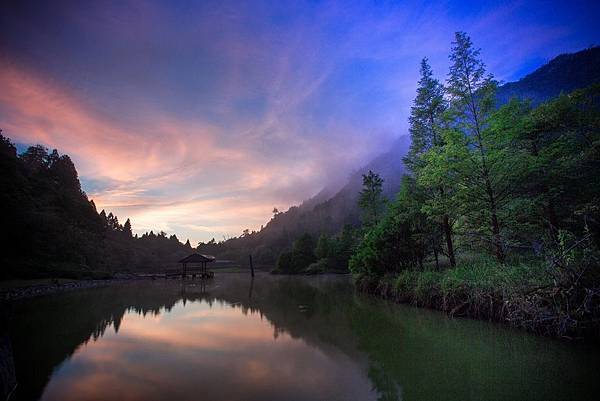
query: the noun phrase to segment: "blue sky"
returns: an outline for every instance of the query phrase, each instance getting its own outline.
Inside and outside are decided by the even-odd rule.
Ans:
[[[33,1],[6,1],[0,7],[0,119],[5,134],[22,144],[41,143],[73,156],[85,189],[98,206],[113,211],[123,220],[130,217],[137,232],[161,229],[195,241],[240,234],[243,228],[257,229],[268,220],[273,206],[284,209],[309,197],[330,182],[342,182],[349,172],[382,151],[397,137],[406,133],[408,112],[415,91],[420,58],[427,56],[439,78],[444,79],[448,69],[448,53],[455,30],[466,31],[479,48],[490,72],[503,81],[517,80],[560,53],[577,51],[600,42],[600,30],[596,27],[600,12],[598,2],[569,1],[461,2],[406,1],[390,2],[173,1],[57,1],[43,5]]]

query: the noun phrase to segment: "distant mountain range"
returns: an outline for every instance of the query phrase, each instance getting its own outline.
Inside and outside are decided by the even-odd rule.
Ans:
[[[291,207],[288,211],[275,215],[262,230],[248,237],[238,238],[227,241],[235,248],[241,247],[245,252],[265,248],[287,246],[295,238],[305,232],[316,235],[321,232],[333,234],[340,231],[345,224],[355,225],[359,223],[360,212],[357,205],[358,194],[362,186],[362,175],[371,170],[379,174],[384,180],[384,193],[390,199],[398,192],[402,176],[406,172],[402,160],[410,145],[409,135],[402,135],[394,142],[389,150],[376,158],[350,176],[347,183],[336,193],[329,188],[325,188],[313,197],[305,201],[299,206]],[[499,104],[503,104],[514,97],[531,100],[533,104],[538,104],[562,93],[585,87],[600,82],[600,45],[576,53],[560,55],[520,80],[502,85],[498,88],[497,97]],[[271,252],[266,252],[264,261],[272,257]]]

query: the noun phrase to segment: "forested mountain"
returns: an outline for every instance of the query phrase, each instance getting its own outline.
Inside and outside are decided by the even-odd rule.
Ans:
[[[110,213],[98,213],[94,204],[82,190],[75,167],[69,156],[59,154],[57,150],[50,151],[39,145],[30,147],[22,154],[18,155],[14,145],[0,133],[0,206],[3,213],[3,226],[1,232],[2,252],[0,256],[0,278],[19,277],[83,277],[96,277],[119,271],[162,267],[193,251],[189,243],[184,245],[173,235],[169,237],[164,233],[155,234],[151,232],[138,237],[132,234],[130,221],[120,224],[117,217]]]
[[[559,55],[543,66],[516,82],[507,83],[498,88],[496,95],[502,105],[513,97],[517,97],[521,99],[530,99],[535,105],[558,95],[562,92],[566,93],[578,89],[586,87],[594,83],[600,82],[600,46],[596,46],[575,53]]]
[[[315,238],[321,233],[338,234],[345,225],[357,226],[360,222],[360,210],[357,203],[362,184],[362,175],[370,171],[376,172],[384,180],[383,193],[386,198],[391,200],[399,190],[402,177],[406,170],[402,160],[406,154],[410,145],[409,135],[403,135],[396,140],[390,149],[351,175],[345,185],[329,199],[323,199],[330,191],[326,188],[317,195],[298,206],[293,206],[287,212],[276,213],[260,232],[248,233],[221,243],[202,244],[200,248],[206,252],[233,259],[246,260],[248,253],[254,253],[260,263],[273,264],[281,250],[290,246],[293,241],[305,233],[309,233]],[[537,104],[562,93],[585,87],[600,81],[600,47],[596,46],[576,53],[560,55],[517,82],[506,83],[497,89],[496,96],[498,106],[504,104],[512,98],[528,99]]]

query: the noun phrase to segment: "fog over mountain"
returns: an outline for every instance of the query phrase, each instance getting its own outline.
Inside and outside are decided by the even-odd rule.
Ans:
[[[316,235],[322,232],[333,234],[338,233],[345,224],[356,225],[360,223],[360,211],[357,204],[358,196],[362,186],[362,176],[370,170],[379,174],[384,180],[383,190],[386,197],[391,200],[398,191],[402,176],[406,171],[402,159],[409,149],[411,139],[405,134],[398,137],[388,150],[351,174],[345,184],[337,192],[335,184],[322,190],[302,203],[274,216],[261,231],[249,236],[231,239],[227,243],[229,249],[225,255],[235,256],[237,252],[231,249],[237,249],[244,253],[256,247],[261,255],[261,249],[274,247],[278,248],[288,246],[291,241],[304,232]],[[600,82],[600,45],[574,53],[559,55],[519,81],[503,84],[498,88],[497,97],[499,106],[514,97],[531,100],[533,105],[566,92]],[[265,256],[265,263],[274,256],[270,250]]]

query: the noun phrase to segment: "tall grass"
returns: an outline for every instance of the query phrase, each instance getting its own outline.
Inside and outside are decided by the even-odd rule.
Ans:
[[[566,306],[554,295],[560,290],[548,268],[541,260],[512,260],[503,265],[498,264],[494,259],[484,256],[472,255],[461,259],[457,267],[439,271],[433,270],[405,270],[393,275],[380,277],[358,276],[354,278],[359,289],[398,302],[442,310],[453,316],[466,316],[474,318],[500,321],[543,334],[557,336],[579,335],[580,328],[590,328],[590,322],[564,320]],[[592,328],[598,326],[591,323]]]

